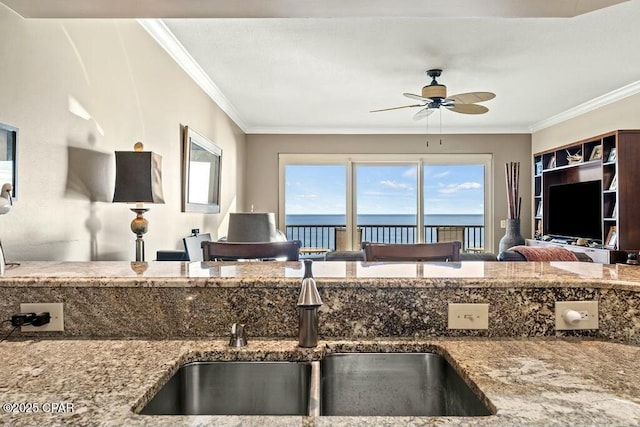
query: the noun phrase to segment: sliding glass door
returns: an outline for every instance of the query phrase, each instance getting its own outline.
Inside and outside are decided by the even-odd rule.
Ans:
[[[414,164],[396,164],[356,163],[355,168],[355,180],[356,186],[355,199],[357,235],[355,240],[359,242],[364,241],[382,243],[414,243],[418,241],[417,188],[418,165]]]
[[[423,169],[424,232],[424,242],[452,241],[456,240],[461,241],[463,250],[468,251],[483,251],[485,239],[485,164],[444,164],[426,164]]]
[[[285,227],[287,238],[291,240],[300,240],[304,248],[319,248],[334,249],[338,247],[346,247],[346,184],[346,165],[318,164],[295,164],[285,166]]]
[[[280,158],[280,228],[285,227],[288,239],[300,239],[304,248],[323,248],[327,250],[359,250],[363,241],[393,243],[410,243],[460,240],[465,251],[490,251],[491,221],[491,155],[332,155],[282,154]]]

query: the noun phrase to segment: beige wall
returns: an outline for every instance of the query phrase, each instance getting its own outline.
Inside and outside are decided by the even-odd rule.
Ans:
[[[145,237],[147,260],[154,259],[157,249],[177,249],[193,227],[218,235],[220,226],[225,230],[225,214],[243,204],[243,178],[246,137],[234,123],[220,110],[134,20],[22,20],[0,4],[0,122],[19,127],[18,199],[10,213],[0,217],[0,236],[8,260],[132,260],[134,236],[128,226],[134,215],[124,204],[113,204],[108,201],[113,193],[113,150],[130,150],[136,141],[144,141],[145,148],[163,156],[163,185],[166,204],[152,206],[146,216],[151,224]],[[181,213],[181,124],[192,126],[223,149],[222,182],[222,214]],[[69,97],[76,99],[93,118],[86,121],[69,111]],[[87,161],[95,157],[108,160],[96,168]],[[70,152],[81,157],[69,162]]]
[[[582,115],[532,134],[532,147],[533,153],[543,151],[615,130],[622,129],[640,129],[640,94],[637,94]]]
[[[498,242],[504,233],[500,226],[500,220],[507,217],[504,163],[512,161],[521,161],[521,192],[523,201],[522,224],[523,235],[529,238],[531,234],[531,143],[529,134],[503,134],[499,135],[444,135],[442,145],[439,145],[440,136],[429,136],[429,147],[426,146],[427,137],[423,135],[247,135],[246,208],[252,205],[256,211],[267,211],[278,212],[278,153],[345,153],[349,154],[410,153],[480,153],[493,155],[493,192],[494,196],[493,209],[494,248],[498,248]]]

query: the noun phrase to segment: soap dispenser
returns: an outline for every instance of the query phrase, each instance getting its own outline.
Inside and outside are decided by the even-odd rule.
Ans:
[[[304,262],[305,270],[297,305],[299,317],[299,346],[307,348],[316,347],[318,339],[318,308],[322,305],[322,301],[318,292],[312,272],[312,260],[306,259]]]

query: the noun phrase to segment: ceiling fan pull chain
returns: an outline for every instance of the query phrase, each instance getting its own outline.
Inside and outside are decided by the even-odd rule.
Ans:
[[[426,137],[427,135],[426,146],[428,149],[429,145],[429,119],[427,116],[426,121]]]
[[[440,145],[442,145],[442,111],[443,110],[439,109],[439,116],[440,138]]]

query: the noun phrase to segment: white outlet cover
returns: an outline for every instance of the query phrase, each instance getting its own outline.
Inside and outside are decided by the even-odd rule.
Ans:
[[[483,303],[448,303],[448,329],[479,329],[484,330],[488,329],[488,314],[489,304]]]
[[[28,313],[32,312],[36,313],[45,312],[49,312],[51,317],[50,323],[42,326],[33,326],[29,325],[20,327],[22,332],[34,332],[57,331],[64,331],[63,303],[22,303],[20,306],[20,313]]]
[[[555,301],[555,330],[574,330],[597,329],[599,328],[598,308],[598,301]],[[562,315],[567,310],[574,310],[582,314],[582,320],[575,324],[571,324],[565,321]]]

